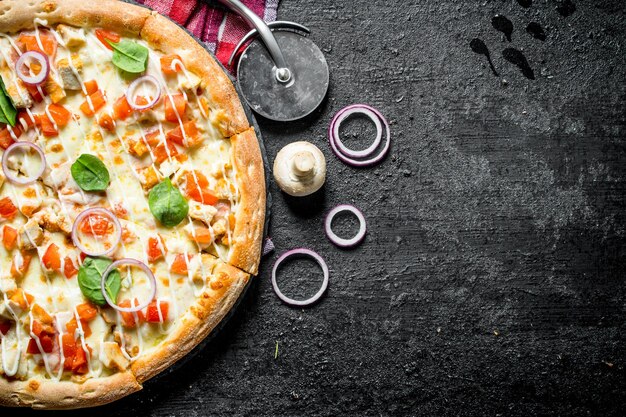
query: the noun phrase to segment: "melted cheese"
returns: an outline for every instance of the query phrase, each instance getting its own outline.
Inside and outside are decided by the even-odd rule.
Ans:
[[[211,291],[207,287],[214,263],[194,240],[198,220],[188,219],[174,228],[165,228],[156,221],[148,206],[147,193],[141,182],[144,170],[151,169],[159,179],[169,176],[182,187],[184,174],[200,172],[207,178],[210,188],[231,212],[237,212],[239,196],[235,171],[231,162],[231,144],[219,131],[201,104],[202,96],[195,87],[199,78],[185,69],[184,62],[175,59],[172,65],[182,70],[176,76],[165,76],[160,69],[160,52],[150,50],[146,74],[154,76],[161,86],[162,96],[159,104],[144,114],[136,112],[123,121],[117,121],[112,133],[97,124],[97,115],[111,112],[115,101],[124,95],[131,80],[111,63],[112,52],[101,43],[92,30],[77,29],[86,44],[78,49],[68,47],[61,36],[43,20],[36,19],[34,34],[42,50],[41,32],[48,29],[59,43],[49,76],[59,80],[56,63],[65,59],[83,91],[65,91],[65,97],[59,103],[71,112],[70,122],[64,127],[55,126],[60,133],[54,138],[45,137],[38,127],[29,128],[25,122],[21,126],[26,132],[18,136],[16,129],[8,129],[15,141],[29,140],[39,145],[44,151],[48,167],[41,180],[26,187],[6,182],[0,187],[0,198],[8,198],[21,210],[13,219],[0,218],[0,235],[5,224],[21,232],[29,218],[37,218],[43,229],[43,243],[23,254],[17,248],[8,250],[0,246],[0,319],[11,324],[9,331],[1,336],[0,374],[25,378],[43,373],[54,379],[70,379],[73,373],[62,370],[66,358],[61,337],[72,318],[78,323],[74,341],[86,352],[89,378],[116,372],[105,367],[103,343],[117,341],[126,359],[134,360],[158,346],[203,291]],[[158,317],[163,318],[160,301],[169,304],[167,322],[157,324],[143,323],[133,328],[124,327],[123,316],[108,307],[88,323],[90,335],[82,325],[77,307],[86,302],[75,276],[68,279],[62,274],[68,261],[78,266],[79,253],[67,235],[60,230],[72,224],[79,213],[90,207],[105,207],[125,214],[121,220],[124,237],[112,258],[133,258],[150,265],[156,278]],[[157,129],[163,139],[167,131],[180,127],[185,144],[188,139],[183,128],[184,117],[179,114],[175,123],[164,120],[164,102],[180,92],[185,96],[191,121],[195,120],[203,140],[198,146],[188,149],[175,145],[178,152],[188,157],[180,162],[167,151],[167,159],[160,165],[155,164],[154,150],[147,144],[147,133]],[[70,165],[83,153],[95,155],[107,165],[112,181],[105,193],[89,193],[80,189],[70,174]],[[0,75],[8,88],[29,99],[28,92],[15,74],[14,61],[21,54],[16,35],[0,34]],[[56,332],[53,352],[46,353],[42,342],[33,330],[34,317],[32,307],[35,302],[52,317]],[[85,81],[96,80],[107,101],[105,107],[97,112],[95,117],[87,117],[79,108],[85,101],[93,111],[93,102],[86,94]],[[148,285],[135,285],[123,272],[121,297],[145,301],[150,295]],[[228,258],[232,231],[227,218],[224,237],[212,242],[209,250],[224,260]],[[25,109],[32,121],[36,115],[45,115],[54,121],[50,109],[53,100],[39,87],[44,100]],[[55,271],[45,267],[43,260],[46,249],[52,244],[58,245],[62,267]],[[25,309],[16,308],[10,298],[15,285],[34,298]],[[149,264],[146,250],[149,239],[157,237],[162,240],[160,260]],[[142,141],[149,149],[148,155],[138,158],[128,152],[132,141]],[[183,254],[187,275],[170,273],[177,256]],[[33,257],[23,276],[11,277],[12,269],[25,264],[28,254]],[[24,165],[33,166],[39,162],[36,155],[28,154],[23,161]],[[211,223],[216,210],[212,209],[204,225],[218,237]],[[26,352],[30,340],[34,341],[40,353],[30,354]],[[30,232],[25,234],[31,241],[37,238]],[[149,48],[144,40],[133,40]]]

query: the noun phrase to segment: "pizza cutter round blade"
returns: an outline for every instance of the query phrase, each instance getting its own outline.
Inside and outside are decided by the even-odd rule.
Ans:
[[[281,75],[269,51],[259,38],[255,39],[244,51],[240,56],[237,71],[237,80],[241,93],[248,104],[255,112],[268,119],[278,121],[292,121],[305,117],[314,111],[321,103],[325,97],[329,83],[329,69],[322,51],[308,38],[294,32],[275,30],[273,34],[279,47],[282,52],[286,65],[290,72],[288,82],[281,81]]]

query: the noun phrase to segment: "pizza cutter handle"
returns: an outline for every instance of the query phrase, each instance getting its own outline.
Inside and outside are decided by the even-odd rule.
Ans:
[[[265,22],[239,0],[218,0],[224,5],[244,19],[247,23],[256,28],[257,31],[273,60],[276,66],[276,70],[275,75],[277,80],[282,83],[288,83],[292,77],[291,72],[288,68],[281,50],[271,30]]]

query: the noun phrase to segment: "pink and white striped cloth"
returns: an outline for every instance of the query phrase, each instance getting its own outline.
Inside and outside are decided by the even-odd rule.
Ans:
[[[241,39],[251,28],[238,16],[232,13],[224,13],[221,7],[215,8],[212,4],[217,4],[217,0],[137,0],[138,3],[143,4],[169,17],[176,22],[184,26],[196,37],[205,42],[208,47],[225,66],[235,47]],[[241,0],[244,4],[267,22],[276,21],[276,14],[279,0]]]

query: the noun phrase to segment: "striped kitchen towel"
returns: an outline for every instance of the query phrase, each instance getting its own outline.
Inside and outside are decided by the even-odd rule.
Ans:
[[[169,17],[176,22],[184,26],[197,38],[205,42],[208,47],[225,66],[235,47],[241,39],[251,28],[238,16],[232,13],[225,13],[222,7],[212,7],[218,0],[137,0],[138,3],[143,4]],[[276,21],[276,14],[279,0],[240,0],[248,7],[267,22]]]

